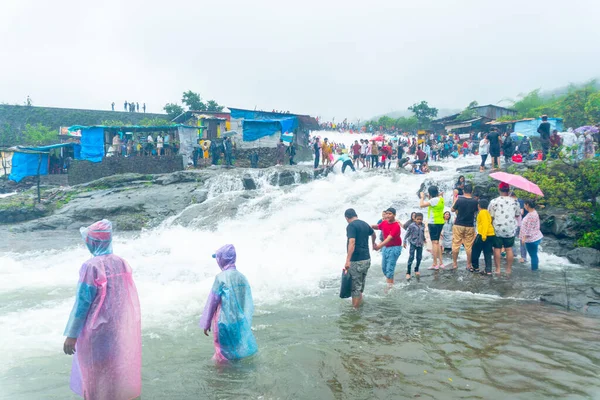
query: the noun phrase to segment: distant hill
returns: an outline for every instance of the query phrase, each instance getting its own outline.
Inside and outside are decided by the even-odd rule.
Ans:
[[[137,113],[113,111],[76,109],[44,107],[12,105],[0,104],[0,146],[9,146],[26,144],[22,136],[22,131],[27,124],[35,125],[40,124],[56,130],[58,136],[59,127],[63,126],[82,125],[86,126],[93,125],[99,125],[106,121],[118,121],[128,124],[137,124],[146,119],[150,119],[159,118],[167,120],[170,118],[165,114]]]
[[[369,121],[377,120],[383,116],[387,116],[395,119],[402,117],[409,117],[413,115],[411,111],[407,110],[403,111],[393,111],[388,113],[375,116],[366,120]],[[458,113],[462,112],[462,109],[439,109],[437,118],[441,118]]]

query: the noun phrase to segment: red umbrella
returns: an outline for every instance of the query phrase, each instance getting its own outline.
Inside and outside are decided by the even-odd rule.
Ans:
[[[384,139],[383,135],[378,135],[380,136],[375,136],[377,137],[370,139],[372,140],[381,142],[385,140]]]
[[[540,196],[544,196],[544,195],[540,188],[535,184],[523,177],[518,175],[511,174],[504,172],[496,172],[489,175],[493,178],[500,181],[527,192],[535,194]]]

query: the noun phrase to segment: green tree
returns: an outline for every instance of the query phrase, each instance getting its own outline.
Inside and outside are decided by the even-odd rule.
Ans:
[[[399,117],[395,122],[395,126],[400,129],[404,131],[415,131],[418,127],[419,122],[415,115],[410,117]]]
[[[417,119],[419,123],[419,128],[424,128],[428,127],[432,119],[436,117],[438,113],[438,109],[433,107],[429,106],[427,101],[421,101],[420,103],[416,103],[409,107],[408,108],[409,111],[413,112]]]
[[[162,118],[145,118],[139,122],[139,125],[144,126],[167,126],[172,125],[174,124],[170,121]]]
[[[472,101],[460,114],[457,118],[460,121],[464,121],[472,119],[477,117],[478,113],[473,109],[478,106],[478,102],[476,101]]]
[[[600,90],[599,92],[594,93],[589,96],[585,106],[585,113],[587,120],[588,124],[596,124],[600,122]]]
[[[206,111],[216,112],[220,112],[222,111],[224,107],[219,105],[215,100],[209,100],[206,104]]]
[[[379,118],[378,122],[379,126],[382,126],[385,130],[389,130],[396,125],[395,124],[396,120],[388,116],[383,116]]]
[[[54,144],[58,142],[58,130],[48,127],[39,123],[34,125],[26,124],[25,128],[23,132],[24,139],[26,144],[31,145],[41,146],[45,145]]]
[[[184,111],[183,107],[175,103],[167,103],[163,108],[163,109],[171,120],[173,119],[184,112]]]
[[[207,111],[206,104],[203,103],[201,97],[198,93],[193,92],[189,90],[183,93],[182,102],[188,106],[188,110],[195,111]]]

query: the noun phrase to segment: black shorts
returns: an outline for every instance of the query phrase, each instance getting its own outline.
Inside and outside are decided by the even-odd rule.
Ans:
[[[443,228],[444,224],[428,224],[428,227],[431,241],[439,241]]]
[[[358,155],[353,155],[353,160],[355,160],[359,159],[360,156]]]
[[[507,248],[512,248],[514,245],[515,239],[514,237],[508,238],[504,238],[496,236],[495,235],[495,239],[493,243],[493,247],[496,249]]]
[[[360,157],[361,159],[365,159],[366,157],[366,155],[365,154],[361,154]]]

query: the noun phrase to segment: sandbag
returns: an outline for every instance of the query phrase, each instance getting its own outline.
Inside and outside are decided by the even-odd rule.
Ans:
[[[340,298],[347,298],[351,297],[352,291],[352,280],[351,276],[348,271],[344,269],[342,273],[341,280]]]

